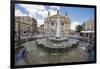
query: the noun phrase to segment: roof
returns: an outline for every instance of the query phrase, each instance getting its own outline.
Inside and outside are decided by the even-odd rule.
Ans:
[[[62,21],[62,19],[70,22],[70,20],[68,16],[63,16],[58,14],[54,14],[56,15],[49,16],[44,20],[47,21],[51,19],[51,20],[56,19],[57,19],[57,15]]]

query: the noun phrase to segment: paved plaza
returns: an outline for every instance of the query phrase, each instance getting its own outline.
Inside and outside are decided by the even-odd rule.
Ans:
[[[26,42],[22,44],[27,50],[25,58],[17,62],[17,66],[19,62],[19,65],[26,65],[24,64],[28,65],[35,64],[33,65],[38,64],[43,64],[58,63],[62,63],[77,62],[82,62],[90,60],[88,58],[88,53],[85,46],[86,46],[89,44],[83,41],[81,41],[79,42],[79,46],[77,48],[73,48],[67,51],[63,52],[58,52],[52,53],[54,52],[48,52],[43,49],[44,48],[39,48],[37,45],[35,40],[27,42]]]

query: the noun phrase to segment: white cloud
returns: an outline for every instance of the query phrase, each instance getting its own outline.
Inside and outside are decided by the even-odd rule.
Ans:
[[[28,10],[29,15],[33,16],[33,17],[37,18],[37,14],[41,15],[41,16],[45,17],[47,12],[44,6],[40,5],[32,5],[22,4],[18,4],[25,9],[26,9],[27,12]]]
[[[57,11],[52,11],[51,9],[50,14],[50,16],[57,14]]]
[[[15,16],[25,16],[25,14],[24,14],[18,9],[16,9],[15,12]]]
[[[30,16],[36,19],[37,19],[38,25],[38,26],[44,23],[43,19],[44,20],[43,18],[46,18],[48,15],[48,11],[50,11],[50,15],[54,15],[57,14],[57,10],[61,9],[60,8],[59,6],[50,6],[50,10],[48,10],[44,7],[46,6],[41,5],[37,5],[23,4],[17,4],[22,7],[28,12],[28,16]],[[18,10],[19,13],[23,15],[20,10],[19,12]],[[42,18],[39,19],[40,15]]]
[[[50,15],[54,15],[57,14],[57,9],[59,12],[60,8],[59,6],[50,6],[50,11],[49,9]]]
[[[50,6],[50,9],[55,10],[59,10],[61,8],[58,6]]]
[[[43,18],[47,17],[48,13],[48,11],[38,11],[38,13],[41,17],[42,15],[42,19]]]
[[[78,21],[74,21],[76,22],[72,22],[71,25],[71,30],[76,30],[76,26],[80,24]]]
[[[29,14],[29,16],[33,17],[33,18],[37,19],[38,26],[39,26],[44,23],[43,17],[44,18],[46,18],[48,14],[48,12],[45,7],[46,6],[40,5],[35,5],[23,4],[18,4],[25,9]],[[39,17],[40,16],[43,18],[39,19]]]
[[[37,19],[38,24],[38,28],[41,24],[44,24],[44,20],[42,19]]]

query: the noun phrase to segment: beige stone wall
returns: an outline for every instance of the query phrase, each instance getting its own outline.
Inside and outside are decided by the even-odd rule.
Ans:
[[[20,31],[25,32],[25,31],[34,32],[32,31],[36,30],[37,26],[37,24],[36,20],[30,17],[26,16],[19,16],[15,17],[15,31],[19,31],[19,28],[18,27],[20,23]],[[35,20],[35,21],[34,22],[34,20]]]
[[[94,21],[86,21],[83,25],[83,30],[87,30],[85,31],[89,30],[94,31],[94,26],[95,28],[94,23]]]
[[[57,20],[57,16],[59,17],[61,26],[62,28],[61,27],[62,31],[61,29],[61,35],[64,36],[68,35],[70,30],[70,25],[71,23],[69,18],[64,16],[58,15],[54,15],[52,16],[47,17],[44,21],[44,34],[47,36],[55,34],[53,35],[57,34],[54,32],[56,32]],[[55,23],[54,24],[54,25],[51,24]],[[50,35],[50,33],[51,33],[51,34]]]
[[[43,34],[44,34],[44,25],[43,24],[39,26],[41,27],[38,27],[38,33]]]
[[[19,26],[20,28],[20,36],[23,37],[26,35],[28,35],[28,33],[33,33],[37,31],[37,21],[35,19],[28,16],[16,16],[15,19],[15,32],[16,32],[15,36],[15,40],[18,40],[18,37],[19,33],[18,35],[19,31]]]

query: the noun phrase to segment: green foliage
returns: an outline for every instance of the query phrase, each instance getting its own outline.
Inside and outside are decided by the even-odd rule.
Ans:
[[[82,26],[81,25],[77,25],[76,28],[76,32],[79,32],[79,34],[81,30],[82,32]]]

